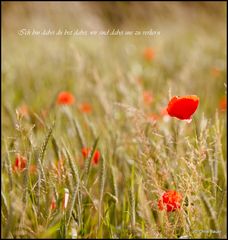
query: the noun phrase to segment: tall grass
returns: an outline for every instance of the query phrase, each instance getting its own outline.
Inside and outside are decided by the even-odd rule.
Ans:
[[[124,28],[147,28],[154,24],[161,30],[161,36],[157,37],[30,37],[19,37],[14,30],[21,27],[27,17],[26,10],[40,22],[39,11],[35,6],[21,4],[21,11],[10,21],[14,9],[9,5],[9,9],[4,9],[2,88],[2,125],[1,198],[2,206],[1,237],[6,238],[185,238],[225,238],[227,233],[226,224],[227,205],[226,130],[226,113],[219,108],[219,100],[225,95],[226,59],[225,48],[226,38],[224,4],[214,5],[187,5],[175,3],[171,6],[166,3],[145,4],[137,12],[139,17],[145,10],[145,15],[142,20],[124,17],[122,10],[127,9],[130,17],[131,8],[137,11],[134,4],[114,5],[121,10],[115,23]],[[61,26],[71,13],[85,27],[89,18],[94,28],[98,25],[102,28],[113,26],[112,16],[117,16],[108,5],[82,5],[78,4],[73,7],[80,13],[80,9],[90,9],[87,13],[88,19],[79,14],[77,18],[68,7],[63,7],[62,24],[53,14],[52,5],[47,5],[51,12],[44,14],[56,28]],[[195,94],[199,96],[200,104],[190,124],[177,119],[160,115],[161,109],[165,108],[171,96]],[[181,193],[183,197],[180,210],[169,213],[158,209],[158,200],[167,189],[173,189]],[[70,91],[75,97],[75,103],[70,106],[61,106],[56,103],[56,97],[60,91]],[[26,167],[21,173],[13,170],[16,154],[23,156],[27,159]],[[152,61],[145,60],[142,53],[146,47],[152,47],[156,54]],[[153,102],[149,105],[143,101],[143,91],[149,91],[153,96]],[[91,113],[82,112],[79,105],[87,101],[92,107]],[[65,210],[62,206],[66,189],[69,193],[69,200]],[[24,115],[18,110],[24,104],[28,105],[28,113]],[[93,164],[96,149],[100,152],[99,164]],[[82,147],[92,149],[87,157],[82,156]],[[152,120],[147,117],[152,114],[162,116],[156,120]],[[35,172],[29,171],[32,164],[37,167]],[[218,68],[217,75],[211,73],[214,68]],[[56,206],[52,208],[52,199],[56,200]],[[34,25],[34,18],[29,24]],[[6,26],[6,21],[11,28]]]

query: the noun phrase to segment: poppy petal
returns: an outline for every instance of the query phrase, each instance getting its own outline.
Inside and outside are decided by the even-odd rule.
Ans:
[[[172,117],[175,117],[182,120],[190,120],[192,115],[193,115],[197,108],[199,103],[199,98],[195,95],[188,95],[190,96],[185,96],[181,97],[175,96],[171,99],[168,105],[167,110],[168,114]]]

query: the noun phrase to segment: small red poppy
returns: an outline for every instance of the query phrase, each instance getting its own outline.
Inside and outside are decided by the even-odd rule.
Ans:
[[[227,100],[225,95],[224,97],[222,97],[219,103],[219,106],[220,110],[224,112],[225,110],[226,112],[227,106]]]
[[[91,113],[92,112],[92,108],[90,104],[88,103],[82,103],[79,108],[81,112],[87,113]]]
[[[23,171],[26,167],[27,162],[26,158],[18,154],[16,157],[15,162],[13,165],[13,169],[14,173],[16,171]]]
[[[55,197],[53,195],[52,199],[51,204],[50,206],[51,210],[55,210],[57,206],[56,203]]]
[[[100,157],[100,152],[97,150],[95,150],[92,162],[94,163],[92,164],[96,164],[94,165],[98,164]],[[86,147],[82,148],[82,155],[85,157],[83,158],[87,158],[91,150],[91,148],[84,148]]]
[[[74,103],[75,99],[73,95],[69,92],[60,92],[57,98],[57,104],[62,105],[72,105]]]
[[[180,96],[175,96],[169,101],[167,109],[169,116],[179,118],[177,119],[184,120],[191,120],[192,115],[193,115],[197,108],[199,103],[199,97],[198,97],[195,95],[188,95],[190,96],[186,96],[178,97]]]
[[[94,164],[98,164],[100,157],[100,152],[97,150],[96,149],[94,153],[93,162]]]
[[[164,210],[164,209],[168,212],[174,211],[178,209],[180,209],[181,205],[182,197],[182,195],[174,190],[169,190],[165,192],[159,200],[158,203],[158,207],[160,210]]]
[[[155,52],[153,48],[146,48],[144,51],[144,56],[145,60],[149,61],[153,60],[155,56]]]
[[[91,149],[89,148],[83,147],[81,151],[82,151],[82,156],[83,154],[84,158],[88,157],[89,153]]]

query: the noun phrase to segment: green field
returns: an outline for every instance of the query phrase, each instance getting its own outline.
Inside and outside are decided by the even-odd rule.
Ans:
[[[225,2],[84,2],[46,2],[2,2],[2,100],[1,111],[2,115],[1,196],[1,238],[8,238],[217,238],[227,238],[226,222],[227,212],[227,169],[226,106],[224,102],[226,98],[226,40],[226,17],[227,6]],[[191,123],[177,119],[161,113],[167,106],[171,97],[178,96],[197,95],[200,101]],[[164,193],[171,188],[182,195],[181,208],[171,212],[159,209],[158,202]],[[70,105],[62,105],[57,102],[59,92],[67,91],[73,95],[75,101]],[[71,35],[70,31],[76,32],[83,31],[102,31],[108,35]],[[19,34],[22,29],[40,32],[46,31],[46,35]],[[133,35],[109,35],[114,30],[125,31],[133,31]],[[143,35],[143,31],[152,30],[161,33],[157,35]],[[68,35],[52,35],[50,31],[68,31]],[[94,151],[99,151],[100,157],[96,165],[93,161]],[[25,166],[15,163],[17,156],[23,157]],[[153,51],[151,59],[144,57],[149,48]],[[86,158],[82,153],[82,148],[91,148]],[[69,201],[65,201],[68,190]],[[137,30],[140,34],[134,35]]]

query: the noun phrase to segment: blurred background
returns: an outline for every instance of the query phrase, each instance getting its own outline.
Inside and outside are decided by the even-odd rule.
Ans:
[[[116,1],[112,2],[51,2],[44,3],[40,2],[15,2],[13,3],[5,1],[2,5],[3,17],[3,29],[9,31],[14,31],[22,26],[26,28],[33,27],[37,28],[74,27],[81,27],[89,29],[103,29],[108,27],[129,28],[151,27],[160,26],[166,24],[167,28],[171,26],[175,23],[180,22],[186,26],[191,23],[196,24],[199,20],[208,22],[207,20],[209,17],[214,19],[219,26],[224,23],[226,11],[225,10],[226,3],[217,1],[205,2],[171,2],[142,2],[132,1],[120,2]]]

